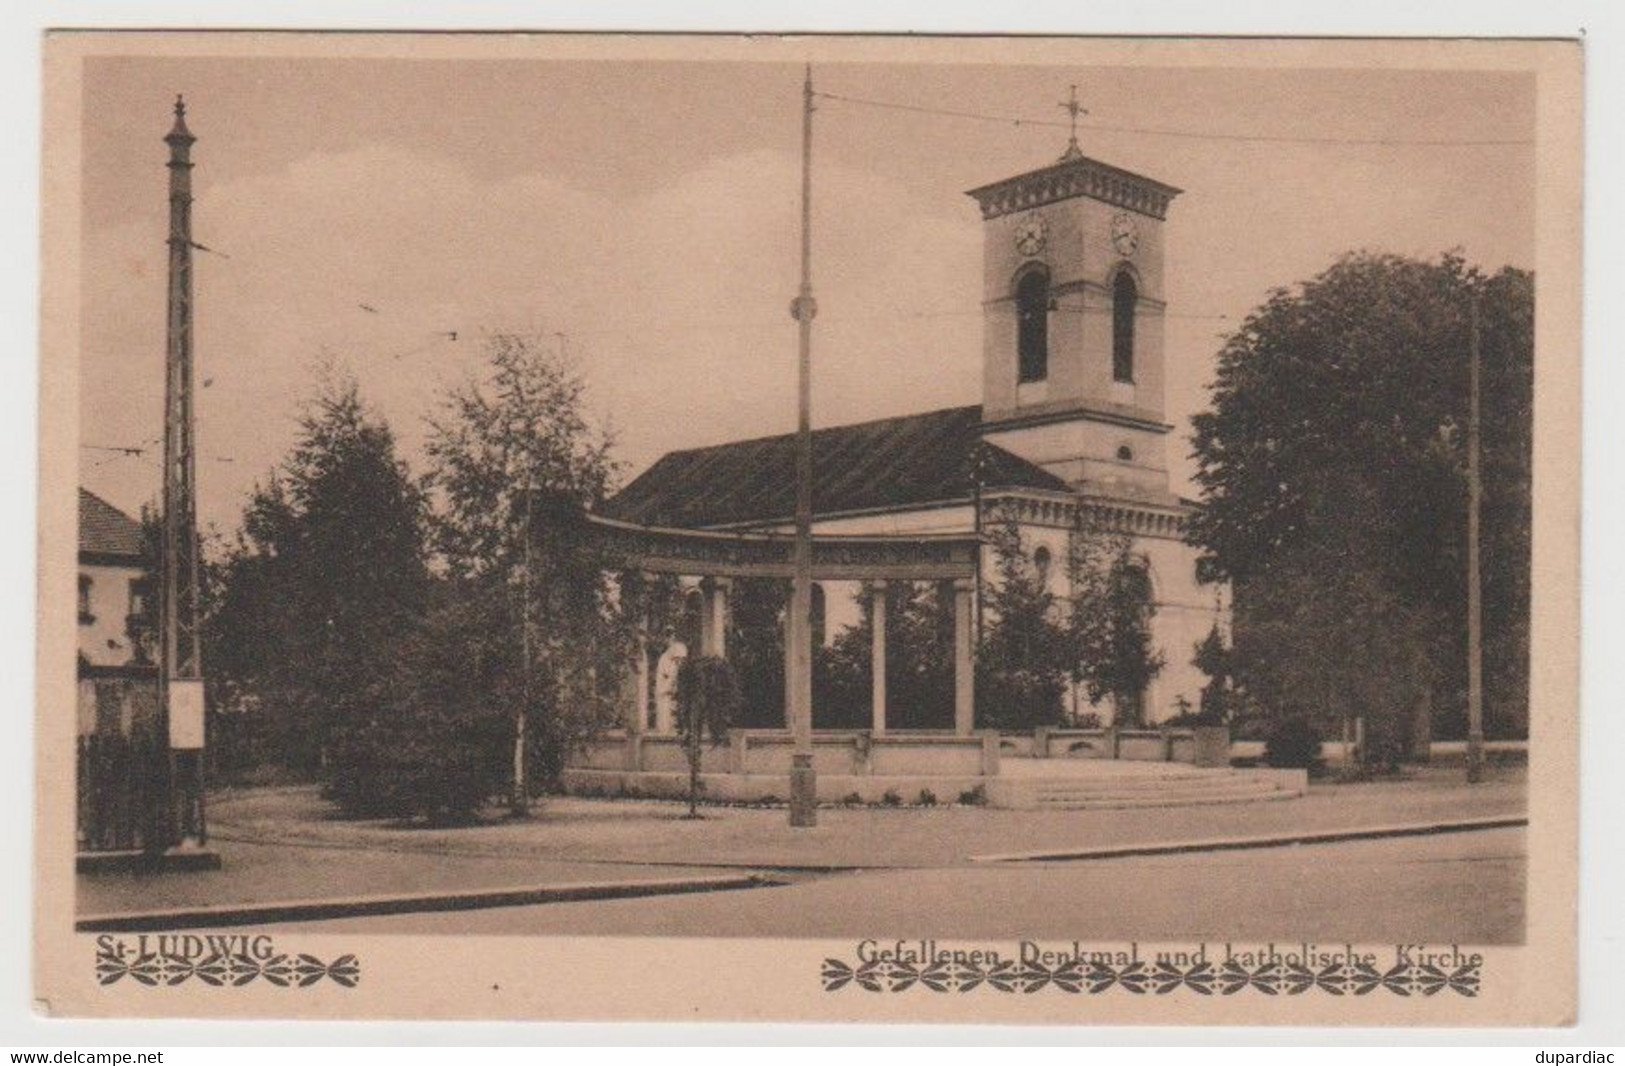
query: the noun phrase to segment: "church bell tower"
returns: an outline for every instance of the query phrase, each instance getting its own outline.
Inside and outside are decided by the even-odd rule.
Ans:
[[[1075,94],[1066,107],[1074,116],[1074,134],[1064,155],[1052,165],[971,190],[984,220],[984,359],[983,418],[985,439],[1042,466],[1075,486],[1086,484],[1130,494],[1167,494],[1163,359],[1164,277],[1164,225],[1170,203],[1179,189],[1084,156],[1077,144],[1075,122],[1078,111]]]

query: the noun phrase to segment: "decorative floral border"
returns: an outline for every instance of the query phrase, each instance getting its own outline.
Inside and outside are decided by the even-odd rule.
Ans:
[[[104,986],[114,984],[126,978],[149,987],[178,985],[194,977],[205,984],[218,987],[239,987],[261,979],[277,987],[309,987],[326,978],[345,988],[354,988],[360,979],[359,962],[355,956],[347,954],[326,963],[308,954],[277,954],[263,960],[244,953],[218,953],[194,959],[175,954],[151,952],[124,959],[110,951],[98,951],[96,962],[97,981]]]
[[[1429,964],[1398,962],[1384,970],[1368,964],[1337,963],[1318,968],[1284,962],[1268,962],[1251,969],[1235,961],[1193,963],[1190,967],[1140,961],[1118,966],[1100,962],[1074,961],[1051,967],[1008,960],[979,964],[942,960],[921,965],[882,959],[854,966],[839,959],[826,958],[821,975],[825,992],[834,992],[848,986],[874,993],[901,993],[919,987],[937,993],[968,992],[984,987],[1007,993],[1033,993],[1050,987],[1071,994],[1099,995],[1117,987],[1130,994],[1168,994],[1182,989],[1202,995],[1233,995],[1247,990],[1273,996],[1294,996],[1316,991],[1338,996],[1363,996],[1379,989],[1401,996],[1432,996],[1447,990],[1466,997],[1476,997],[1480,986],[1480,965],[1467,963],[1451,971]]]

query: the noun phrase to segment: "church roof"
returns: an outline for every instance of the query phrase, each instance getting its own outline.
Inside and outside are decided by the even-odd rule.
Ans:
[[[79,552],[107,555],[140,556],[142,552],[141,533],[139,523],[101,498],[81,487],[79,491]]]
[[[972,492],[971,463],[976,445],[981,443],[981,406],[974,405],[817,430],[813,433],[814,509],[818,515],[904,508],[944,501],[968,499]],[[607,516],[646,525],[693,528],[788,521],[794,513],[794,434],[784,435],[667,453],[604,506]],[[1068,492],[1068,484],[1043,469],[995,445],[984,445],[982,484],[985,490],[1021,488]]]

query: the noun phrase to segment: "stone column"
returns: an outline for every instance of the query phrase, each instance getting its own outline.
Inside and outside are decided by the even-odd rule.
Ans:
[[[650,623],[648,597],[655,576],[646,572],[638,572],[636,579],[641,605],[640,616],[637,620],[635,659],[633,666],[632,705],[627,711],[626,726],[629,736],[635,736],[645,733],[651,692],[651,682],[649,656],[649,627]]]
[[[872,632],[872,736],[878,738],[885,735],[887,694],[886,688],[887,592],[887,582],[883,581],[871,582],[870,612]]]
[[[974,715],[973,610],[974,580],[963,579],[954,581],[954,660],[955,682],[955,731],[957,735],[970,736],[974,729]]]
[[[717,643],[715,603],[717,592],[713,579],[705,578],[700,582],[701,601],[699,645],[698,649],[690,649],[690,653],[702,656],[712,656],[716,654],[715,648]]]
[[[628,709],[626,726],[629,734],[634,735],[641,734],[645,729],[650,693],[649,646],[645,627],[640,625],[636,640],[636,659],[634,665],[633,705]]]
[[[798,727],[794,714],[794,701],[791,690],[792,682],[795,675],[795,666],[794,659],[796,638],[794,616],[793,594],[786,606],[780,621],[781,648],[783,655],[783,675],[785,679],[783,694],[783,728],[794,735]]]
[[[725,660],[727,656],[727,635],[729,624],[730,595],[732,580],[726,577],[713,578],[709,612],[710,650],[706,653]]]

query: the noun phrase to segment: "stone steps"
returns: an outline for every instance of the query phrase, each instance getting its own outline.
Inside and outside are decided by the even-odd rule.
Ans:
[[[1037,783],[1030,789],[1036,796],[1051,798],[1133,798],[1146,796],[1226,794],[1235,794],[1276,791],[1276,784],[1266,779],[1243,777],[1235,779],[1210,781],[1170,782],[1159,788],[1113,782],[1096,784],[1056,783]]]
[[[1036,809],[1049,810],[1116,810],[1218,805],[1279,801],[1297,798],[1295,793],[1278,789],[1267,792],[1246,794],[1191,796],[1143,797],[1131,799],[1046,800],[1037,802]]]
[[[1124,809],[1259,802],[1296,798],[1302,792],[1270,774],[1255,774],[1244,771],[1215,771],[1202,774],[1150,774],[1129,778],[1105,778],[1067,777],[1012,779],[1001,783],[1003,806],[1031,809],[1068,810]]]
[[[1039,792],[1097,791],[1128,792],[1161,792],[1176,789],[1228,788],[1241,784],[1268,782],[1268,778],[1249,774],[1245,771],[1214,771],[1207,774],[1165,775],[1148,775],[1129,777],[1106,777],[1066,776],[1022,778],[1007,778],[1014,784]]]

